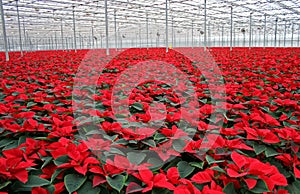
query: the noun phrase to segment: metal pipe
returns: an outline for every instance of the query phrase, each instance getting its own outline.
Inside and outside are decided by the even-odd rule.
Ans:
[[[208,35],[207,40],[208,38],[208,44],[207,42],[208,45],[206,46],[210,47],[211,45],[211,35],[210,24],[210,20],[208,23],[207,31]]]
[[[54,50],[54,40],[52,34],[50,37],[50,49],[53,50]]]
[[[298,43],[297,44],[299,48],[300,36],[300,25],[298,25]]]
[[[286,45],[286,24],[287,22],[285,20],[284,31],[284,48]]]
[[[139,24],[139,48],[142,48],[141,33],[141,24]]]
[[[252,12],[250,13],[249,26],[249,49],[251,49],[252,45]]]
[[[65,40],[66,39],[65,43],[66,49],[67,51],[68,49],[68,38],[66,36]]]
[[[82,39],[81,35],[79,33],[79,47],[81,51],[82,47],[82,43],[81,39]]]
[[[57,37],[56,30],[55,32],[55,49],[58,50],[58,46]]]
[[[11,43],[10,45],[10,39],[11,38],[7,37],[8,47],[8,51],[11,51],[11,45],[10,47]]]
[[[166,52],[168,52],[168,0],[166,0],[166,11],[165,9],[166,15]]]
[[[274,38],[274,47],[276,47],[277,39],[277,27],[278,19],[277,17],[275,21],[275,25]]]
[[[207,15],[206,10],[207,12],[206,7],[206,0],[204,0],[204,50],[206,50],[207,44],[207,28],[206,30],[207,26]]]
[[[120,32],[118,32],[118,35],[120,39],[120,47],[121,51],[123,47],[122,37],[123,35],[120,36]]]
[[[1,17],[2,21],[2,28],[4,40],[4,44],[5,50],[6,61],[9,61],[9,55],[8,48],[8,44],[6,32],[5,20],[4,15],[3,5],[2,0],[0,0]]]
[[[75,52],[77,52],[76,37],[76,32],[75,17],[75,9],[74,11],[75,7],[74,5],[73,8],[73,27],[74,41],[74,46]]]
[[[264,46],[263,46],[265,49],[266,45],[266,26],[267,28],[266,21],[266,14],[264,14]]]
[[[215,47],[216,43],[216,38],[217,37],[213,36],[213,47]]]
[[[26,51],[27,42],[26,33],[25,23],[25,19],[23,16],[23,29],[24,39],[24,43],[23,50]]]
[[[146,13],[146,30],[147,44],[147,50],[149,47],[149,35],[148,22],[148,13]]]
[[[232,51],[233,43],[233,7],[232,4],[230,8],[231,12],[231,19],[230,24],[231,22],[230,33],[230,51]]]
[[[233,45],[232,43],[233,47],[236,47],[236,29],[233,23]]]
[[[22,40],[21,29],[20,20],[19,11],[18,0],[16,0],[17,15],[18,23],[19,37],[19,43],[21,56],[23,56]]]
[[[224,25],[222,25],[222,47],[224,47]]]
[[[109,49],[108,34],[108,20],[107,5],[107,0],[105,0],[105,18],[106,32],[106,54],[109,55]]]
[[[218,25],[218,47],[222,46],[221,45],[221,40],[220,27]]]
[[[95,48],[94,39],[94,32],[93,23],[92,26],[92,48],[94,49]]]
[[[291,47],[293,47],[294,35],[294,23],[292,23],[292,32],[291,43]]]
[[[103,47],[103,38],[102,33],[100,37],[102,38],[100,38],[101,40],[100,45],[102,49]]]
[[[117,35],[117,31],[116,16],[116,9],[114,9],[114,23],[115,37],[115,46],[116,52],[118,49],[118,44]]]
[[[194,48],[194,41],[193,36],[194,38],[194,31],[193,33],[194,28],[193,30],[194,26],[194,21],[192,19],[192,36],[191,34],[192,38],[191,36],[192,40],[192,48]]]
[[[172,19],[172,47],[174,47],[174,25],[173,16]]]
[[[63,26],[62,17],[61,20],[61,36],[62,46],[62,50],[64,50],[64,39],[63,30]]]
[[[175,41],[177,41],[176,34],[176,30],[174,33],[174,43],[173,47],[177,46],[177,42]]]

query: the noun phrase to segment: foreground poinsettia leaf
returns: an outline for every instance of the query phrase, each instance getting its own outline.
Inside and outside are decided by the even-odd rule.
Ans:
[[[204,165],[204,162],[190,162],[189,164],[192,166],[202,169],[203,169]]]
[[[99,194],[101,191],[102,190],[98,187],[93,187],[91,182],[90,181],[86,181],[77,191],[78,194]]]
[[[254,188],[250,190],[251,192],[256,193],[260,193],[269,192],[268,186],[267,186],[266,182],[262,180],[258,180]]]
[[[8,181],[0,184],[0,189],[2,189],[6,187],[13,182],[9,181]]]
[[[29,175],[28,180],[23,186],[24,187],[36,187],[45,186],[50,184],[50,181],[47,180],[39,177],[35,175]]]
[[[258,155],[265,151],[266,150],[266,146],[264,145],[256,144],[255,143],[253,147],[256,154],[257,155]]]
[[[138,165],[146,158],[146,154],[142,153],[134,152],[129,152],[128,154],[127,152],[127,157],[129,161],[133,164],[137,164]]]
[[[115,175],[115,176],[111,178],[112,177],[107,176],[106,179],[109,185],[113,188],[119,192],[121,191],[121,190],[124,186],[126,181],[126,177],[122,175]]]
[[[143,188],[139,185],[136,183],[132,182],[130,183],[129,183],[126,189],[126,193],[130,194],[128,193],[134,193],[142,191],[144,188]]]
[[[237,194],[235,190],[234,185],[233,183],[228,183],[224,188],[222,191],[227,194]]]
[[[181,178],[184,178],[188,176],[194,171],[195,167],[192,167],[188,162],[184,161],[180,161],[177,165],[178,171],[180,175]]]
[[[71,193],[77,191],[85,182],[87,178],[86,176],[82,176],[77,174],[69,174],[65,176],[64,180],[65,186],[68,192]]]

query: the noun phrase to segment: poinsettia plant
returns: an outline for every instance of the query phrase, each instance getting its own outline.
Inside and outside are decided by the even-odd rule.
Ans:
[[[299,152],[300,140],[300,61],[298,48],[254,48],[250,50],[236,47],[232,52],[227,48],[213,48],[209,50],[218,67],[213,69],[210,63],[200,63],[207,57],[202,49],[190,48],[170,49],[168,53],[161,48],[152,49],[129,49],[121,53],[113,51],[111,56],[106,56],[105,51],[90,52],[86,50],[76,51],[44,51],[27,53],[20,59],[18,53],[12,53],[11,61],[5,62],[3,52],[0,61],[0,193],[55,193],[177,193],[216,194],[253,193],[277,194],[300,193],[300,156]],[[146,79],[139,83],[143,71],[148,71],[150,78],[158,77],[162,80]],[[172,64],[178,71],[158,68],[164,64]],[[218,91],[222,90],[220,82],[223,82],[226,96],[218,95]],[[176,89],[164,82],[164,78],[175,82]],[[126,97],[126,86],[136,84],[133,88]],[[149,123],[160,126],[155,129],[149,127]],[[104,69],[99,69],[99,64],[105,64]],[[164,72],[169,72],[169,77],[162,76]],[[185,83],[179,82],[179,78],[186,79]],[[74,82],[79,83],[79,88],[74,87]],[[184,73],[186,77],[180,77],[179,73]],[[122,109],[123,105],[128,105],[127,109]],[[118,110],[114,109],[116,105],[120,105]],[[217,77],[219,71],[222,77]]]

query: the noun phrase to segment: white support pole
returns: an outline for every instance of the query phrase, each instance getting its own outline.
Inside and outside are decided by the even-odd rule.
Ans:
[[[147,50],[149,47],[149,29],[148,26],[149,28],[148,23],[148,14],[146,11],[146,32],[147,46]]]
[[[117,29],[116,14],[116,9],[114,9],[114,24],[115,38],[115,46],[116,52],[118,49],[118,42]]]
[[[8,47],[8,43],[6,33],[6,29],[5,22],[4,13],[2,0],[0,0],[1,17],[2,23],[2,27],[4,42],[5,51],[6,61],[9,61],[9,56]]]
[[[75,7],[74,5],[73,8],[73,30],[74,42],[74,46],[75,52],[77,52],[76,37],[76,31],[75,16],[75,9],[74,11]]]
[[[188,41],[188,32],[187,30],[185,37],[185,47],[188,47],[189,46]]]
[[[299,48],[300,36],[300,23],[298,26],[298,36],[297,45]]]
[[[208,23],[207,31],[208,37],[207,35],[208,44],[207,42],[208,45],[206,46],[211,47],[211,35],[210,24],[210,20]]]
[[[277,45],[277,28],[278,18],[276,18],[275,23],[274,37],[274,47],[278,46]]]
[[[63,51],[65,49],[64,45],[64,41],[63,28],[63,22],[61,17],[61,41],[62,49]]]
[[[286,47],[286,28],[287,26],[286,25],[287,21],[285,21],[284,28],[284,47]]]
[[[66,39],[65,44],[66,48],[65,46],[66,50],[68,50],[68,38],[66,36],[65,40]]]
[[[224,47],[224,25],[222,25],[222,47]]]
[[[105,18],[106,32],[106,54],[109,55],[109,44],[108,37],[109,39],[108,34],[108,20],[107,5],[107,0],[105,0]],[[101,42],[102,44],[102,41]]]
[[[259,29],[258,34],[258,46],[261,47],[261,29]]]
[[[120,31],[118,29],[118,36],[120,40],[120,47],[119,47],[121,51],[123,47],[122,43],[123,45],[122,40],[122,34],[120,37]]]
[[[220,35],[221,31],[220,33],[220,27],[218,25],[218,37],[219,35],[218,43],[218,47],[221,47],[221,33]]]
[[[192,36],[191,34],[192,38],[191,36],[192,40],[192,48],[194,48],[194,20],[192,20]]]
[[[206,7],[206,0],[204,0],[204,50],[206,50],[207,44],[207,15],[206,10],[207,12]]]
[[[94,28],[92,23],[91,33],[92,31],[92,48],[94,49],[95,48],[94,37]]]
[[[23,43],[24,47],[23,45],[23,50],[26,51],[27,42],[26,33],[25,23],[25,19],[23,16],[23,27],[24,41],[24,45]]]
[[[230,51],[232,51],[233,43],[233,7],[231,4],[230,11],[231,9],[231,13],[230,24],[231,24],[230,31]]]
[[[8,51],[11,51],[10,40],[9,36],[8,38],[7,36],[8,47]]]
[[[58,46],[57,37],[56,30],[55,32],[55,50],[58,50]]]
[[[292,23],[292,29],[290,30],[292,30],[291,43],[291,47],[293,47],[294,35],[294,23]]]
[[[236,47],[236,29],[233,23],[233,45],[232,43],[233,47]]]
[[[17,15],[18,23],[19,38],[19,43],[21,56],[23,56],[22,40],[21,29],[20,20],[19,11],[18,0],[16,0]]]
[[[172,16],[172,47],[174,47],[174,19],[173,21],[174,18]]]
[[[142,48],[141,33],[141,24],[139,24],[139,48]]]
[[[265,49],[266,45],[266,31],[267,25],[266,18],[266,14],[264,14],[264,40],[263,44],[264,44],[263,46]]]
[[[51,34],[50,41],[50,46],[51,44],[50,49],[50,50],[54,50],[54,43],[52,35]]]
[[[246,39],[245,32],[246,34],[245,28],[242,29],[243,39],[243,46],[245,49],[246,45]]]
[[[175,41],[177,41],[176,34],[176,29],[174,32],[174,46],[172,47],[177,46],[177,42]]]
[[[249,24],[249,49],[251,49],[252,45],[252,12],[250,13]]]
[[[82,38],[79,32],[79,47],[81,51],[82,47],[82,41],[81,40]]]
[[[166,24],[166,33],[165,31],[166,35],[166,51],[168,54],[168,0],[166,0],[166,8],[165,10],[166,14],[166,18],[165,20]]]

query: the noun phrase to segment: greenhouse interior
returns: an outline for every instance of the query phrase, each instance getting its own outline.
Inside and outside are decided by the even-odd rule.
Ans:
[[[300,194],[300,0],[153,0],[0,0],[1,21],[0,42],[0,193],[64,194],[119,194],[139,193],[162,194]]]

